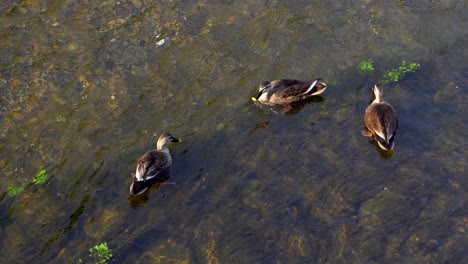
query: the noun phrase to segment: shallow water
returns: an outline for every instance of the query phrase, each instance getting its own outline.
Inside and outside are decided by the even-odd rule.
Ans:
[[[87,249],[106,241],[114,254],[110,262],[123,263],[394,263],[462,263],[468,261],[468,221],[466,168],[467,164],[467,23],[467,1],[317,1],[220,3],[216,1],[80,1],[6,1],[0,5],[0,178],[2,182],[0,201],[1,263],[51,263],[92,262]],[[421,69],[385,86],[384,98],[396,108],[400,121],[394,151],[389,153],[379,150],[375,143],[361,136],[364,110],[372,98],[370,88],[386,70],[398,67],[403,60],[421,63]],[[145,151],[153,148],[159,135],[166,130],[182,138],[182,143],[170,147],[175,162],[169,184],[154,187],[142,197],[130,197],[128,191],[135,162]],[[301,105],[289,114],[254,104],[250,99],[262,81],[280,78],[312,79],[323,77],[329,88],[320,96]],[[359,71],[358,63],[372,58],[375,71],[365,74]],[[32,184],[32,180],[41,169],[46,169],[49,177],[46,184]],[[6,188],[21,187],[25,189],[15,197]]]

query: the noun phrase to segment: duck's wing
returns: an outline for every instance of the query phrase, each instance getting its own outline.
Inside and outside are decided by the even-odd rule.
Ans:
[[[326,86],[323,86],[319,81],[319,79],[312,81],[304,81],[296,80],[285,79],[272,82],[272,86],[275,92],[275,95],[281,98],[290,98],[308,96],[319,94],[323,91]]]
[[[153,150],[155,151],[150,151],[146,153],[138,160],[136,170],[136,178],[138,181],[147,180],[155,177],[161,174],[161,173],[165,173],[171,164],[166,154]]]
[[[298,80],[283,79],[281,80],[277,80],[272,82],[272,89],[277,97],[285,98],[293,96],[298,96],[306,92],[309,87],[311,83]]]
[[[391,140],[395,133],[397,129],[398,125],[398,121],[395,110],[390,105],[381,103],[379,104],[375,104],[370,107],[368,114],[366,118],[366,124],[378,141],[387,142]]]

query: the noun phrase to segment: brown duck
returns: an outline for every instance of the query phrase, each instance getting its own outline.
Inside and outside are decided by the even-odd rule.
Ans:
[[[325,91],[328,86],[324,83],[319,81],[322,79],[316,79],[313,81],[305,81],[286,79],[279,79],[281,80],[267,81],[261,83],[258,93],[251,99],[254,101],[258,101],[261,103],[269,105],[277,105],[288,104],[296,102],[302,100],[307,99],[313,96],[318,95]]]
[[[376,140],[379,146],[384,150],[392,150],[394,146],[394,140],[398,126],[398,120],[396,112],[394,108],[387,102],[382,99],[383,91],[381,87],[375,85],[373,88],[375,98],[371,104],[367,108],[365,112],[364,119],[367,131],[364,130],[361,132],[363,136],[372,137]]]
[[[145,153],[138,161],[136,167],[136,172],[132,174],[134,181],[130,187],[130,194],[137,195],[143,193],[153,184],[158,181],[165,181],[169,176],[172,164],[172,159],[169,150],[166,145],[167,143],[174,142],[181,142],[181,140],[172,136],[170,133],[163,133],[159,138],[157,142],[157,147],[155,150],[151,150]]]

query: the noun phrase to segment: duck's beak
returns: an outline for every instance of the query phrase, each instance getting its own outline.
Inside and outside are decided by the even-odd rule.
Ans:
[[[183,141],[179,138],[177,138],[173,137],[171,140],[171,142],[178,143],[182,142]]]
[[[253,97],[251,98],[253,102],[254,100],[254,102],[258,101],[258,98],[262,95],[266,88],[262,88],[264,89],[259,90],[257,94]]]

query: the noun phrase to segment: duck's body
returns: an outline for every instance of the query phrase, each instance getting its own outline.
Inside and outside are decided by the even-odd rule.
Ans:
[[[364,119],[368,131],[364,131],[361,133],[365,136],[373,137],[377,142],[380,147],[384,150],[392,150],[394,146],[394,140],[398,126],[398,120],[396,112],[394,108],[387,102],[382,99],[382,95],[383,93],[382,88],[375,85],[373,89],[375,96],[374,101],[367,108],[365,112]]]
[[[158,140],[156,149],[146,152],[138,161],[136,167],[136,172],[132,175],[135,180],[130,187],[131,194],[140,194],[144,192],[154,183],[158,181],[164,181],[169,177],[172,164],[172,159],[169,150],[166,146],[167,143],[172,142],[180,142],[181,140],[172,136],[170,133],[163,133]]]
[[[254,101],[258,101],[264,104],[271,105],[281,105],[293,103],[302,100],[307,99],[313,96],[321,94],[327,88],[326,84],[317,79],[313,81],[305,81],[286,79],[281,79],[279,80],[275,80],[270,82],[266,81],[260,85],[258,93],[251,99]]]

